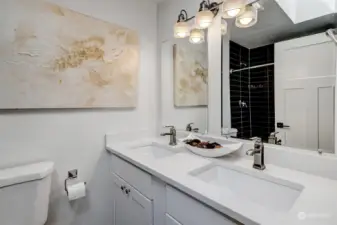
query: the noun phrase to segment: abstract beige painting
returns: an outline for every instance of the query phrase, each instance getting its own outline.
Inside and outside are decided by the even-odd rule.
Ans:
[[[183,41],[173,46],[174,78],[174,103],[176,107],[201,106],[207,106],[208,71],[208,64],[207,45],[205,44],[197,45],[191,44],[185,41]]]
[[[137,88],[140,59],[140,46],[137,32],[115,24],[102,21],[41,0],[12,0],[6,1],[5,8],[1,9],[0,22],[0,30],[1,34],[0,39],[0,108],[4,109],[25,108],[74,108],[113,107],[135,107],[137,102]]]

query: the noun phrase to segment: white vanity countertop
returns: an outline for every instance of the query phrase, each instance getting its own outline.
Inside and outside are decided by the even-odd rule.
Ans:
[[[151,139],[144,139],[132,142],[118,143],[110,143],[107,138],[106,149],[112,153],[130,162],[130,163],[155,176],[174,187],[184,192],[215,209],[247,225],[253,224],[270,225],[295,225],[299,224],[312,225],[337,225],[337,181],[308,174],[294,170],[279,167],[266,163],[266,170],[259,171],[252,168],[253,161],[247,159],[234,156],[225,157],[220,159],[208,159],[197,156],[187,152],[178,153],[168,157],[160,159],[153,159],[130,148],[145,146],[153,142],[167,144],[167,138],[155,138]],[[234,166],[239,167],[251,173],[263,173],[270,176],[298,184],[304,187],[300,195],[295,202],[289,212],[280,212],[240,198],[229,191],[210,185],[191,175],[190,172],[213,163],[226,166]],[[249,184],[247,184],[247,192],[249,192]]]

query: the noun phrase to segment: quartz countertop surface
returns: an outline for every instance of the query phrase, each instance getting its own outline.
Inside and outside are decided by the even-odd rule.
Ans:
[[[157,159],[141,153],[134,150],[138,147],[146,146],[155,143],[165,145],[167,144],[167,138],[145,138],[133,141],[116,143],[111,141],[107,137],[106,149],[113,154],[114,154],[169,184],[174,187],[206,204],[220,212],[227,215],[244,224],[279,225],[297,225],[301,224],[310,225],[337,225],[337,181],[312,175],[294,170],[279,167],[266,163],[266,170],[260,171],[252,168],[253,161],[252,159],[231,155],[218,159],[211,159],[198,156],[188,152],[182,144],[172,149],[178,153],[164,158]],[[235,166],[255,175],[262,175],[284,180],[303,186],[303,190],[289,211],[285,212],[280,212],[247,200],[225,189],[210,185],[191,175],[191,171],[193,171],[212,164],[227,167]],[[249,192],[249,184],[247,184],[247,192]],[[265,198],[268,198],[267,193]]]

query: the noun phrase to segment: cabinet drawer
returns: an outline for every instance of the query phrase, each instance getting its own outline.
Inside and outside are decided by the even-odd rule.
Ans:
[[[166,214],[165,219],[165,225],[183,225],[180,223],[170,215],[168,214]]]
[[[151,175],[143,171],[124,160],[114,155],[111,155],[112,167],[111,165],[112,171],[112,172],[116,174],[120,177],[127,182],[141,193],[147,197],[147,198],[152,199],[152,179]]]
[[[208,207],[202,203],[173,188],[167,185],[166,190],[166,195],[167,203],[166,207],[167,213],[182,224],[185,225],[203,225],[207,224],[218,225],[240,225],[240,223],[236,222],[232,219]]]

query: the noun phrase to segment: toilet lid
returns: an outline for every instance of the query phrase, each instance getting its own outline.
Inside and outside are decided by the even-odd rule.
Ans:
[[[27,165],[10,168],[7,168],[0,170],[0,188],[3,187],[17,184],[42,179],[51,174],[54,168],[54,163],[52,162],[42,162],[38,163]]]

